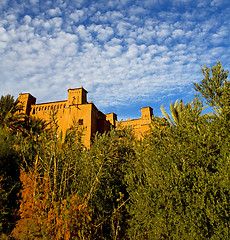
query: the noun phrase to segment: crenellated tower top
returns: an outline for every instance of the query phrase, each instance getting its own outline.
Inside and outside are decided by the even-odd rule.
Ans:
[[[68,91],[68,97],[67,104],[68,106],[80,104],[87,104],[87,93],[88,93],[82,86],[81,88],[77,88],[73,89],[69,88]]]

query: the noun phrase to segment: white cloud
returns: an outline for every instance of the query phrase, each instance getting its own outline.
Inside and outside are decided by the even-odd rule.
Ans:
[[[177,29],[173,31],[172,36],[174,38],[179,38],[183,37],[184,33],[185,32],[181,29]]]
[[[1,27],[0,30],[0,41],[6,42],[8,39],[8,34],[6,32],[5,28]]]
[[[117,24],[118,36],[126,37],[130,29],[132,29],[132,24],[127,22],[121,21]]]
[[[38,0],[30,0],[30,3],[35,4],[36,4],[40,1]]]
[[[104,21],[108,22],[108,21],[112,23],[113,24],[114,24],[119,21],[124,17],[121,12],[115,11],[109,11],[105,13],[104,17]]]
[[[170,35],[170,31],[167,29],[163,29],[158,32],[157,33],[158,37],[162,39],[163,37],[163,39]]]
[[[92,37],[90,32],[87,28],[86,29],[84,25],[81,25],[76,28],[76,32],[82,40],[88,42],[92,41]]]
[[[129,59],[138,57],[139,50],[137,46],[138,45],[132,44],[134,45],[129,46],[128,50],[126,54],[126,57],[129,58]]]
[[[1,0],[0,3],[0,10],[7,6],[8,0]]]
[[[106,51],[104,53],[105,56],[111,58],[116,57],[120,55],[122,50],[122,46],[120,45],[111,46],[109,45],[105,45],[105,49]]]
[[[73,0],[72,2],[75,7],[80,8],[83,6],[86,1],[87,0]]]
[[[29,15],[27,15],[24,17],[24,21],[26,25],[27,23],[29,25],[30,24],[32,19],[31,18]]]
[[[61,33],[58,33],[57,37],[48,39],[47,43],[51,54],[54,56],[58,56],[67,55],[71,56],[75,54],[76,54],[78,47],[78,40],[77,36],[63,32],[59,32]],[[72,51],[69,50],[73,49],[72,50]]]
[[[82,10],[76,10],[75,12],[70,14],[70,18],[73,20],[75,21],[73,22],[78,22],[83,18],[86,13]]]
[[[152,102],[161,101],[164,94],[168,96],[169,91],[173,95],[176,89],[182,88],[200,77],[200,67],[206,63],[211,64],[218,59],[228,64],[229,54],[227,50],[229,46],[229,31],[228,27],[230,19],[224,12],[214,12],[207,1],[198,3],[201,8],[206,7],[207,12],[190,6],[191,1],[178,1],[174,5],[171,1],[164,9],[160,7],[169,1],[115,1],[107,3],[100,0],[95,2],[75,0],[68,3],[63,1],[58,4],[46,1],[45,5],[35,13],[30,13],[28,9],[25,16],[23,5],[18,8],[9,8],[0,18],[0,72],[1,94],[12,93],[17,96],[19,92],[30,92],[42,101],[61,100],[67,97],[66,88],[83,86],[88,90],[91,99],[101,109],[137,101],[146,101],[152,98]],[[178,4],[188,7],[185,11],[177,11]],[[172,6],[173,11],[168,11]],[[207,15],[213,11],[212,15]]]
[[[210,5],[213,6],[218,6],[222,4],[223,4],[223,0],[213,0]]]
[[[6,16],[5,17],[5,21],[9,24],[15,24],[16,23],[16,19],[17,19],[15,15],[14,14],[10,14]],[[4,20],[3,21],[4,23]]]
[[[61,10],[57,7],[54,9],[52,9],[48,10],[48,15],[51,17],[56,17],[61,15]]]
[[[100,25],[99,26],[95,28],[95,30],[97,33],[97,37],[100,41],[104,41],[104,42],[110,39],[110,38],[114,33],[113,29],[110,27],[105,27],[105,28]]]
[[[131,16],[134,15],[139,15],[140,14],[141,15],[145,14],[147,10],[145,8],[141,7],[134,6],[129,9],[129,13]]]

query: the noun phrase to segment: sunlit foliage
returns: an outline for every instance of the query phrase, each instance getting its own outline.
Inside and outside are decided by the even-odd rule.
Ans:
[[[199,83],[193,83],[198,93],[191,102],[185,103],[176,101],[170,105],[170,114],[161,108],[165,118],[152,117],[151,133],[140,140],[135,139],[131,128],[113,129],[107,133],[96,135],[90,149],[86,149],[82,143],[83,129],[76,124],[71,127],[64,136],[59,132],[57,119],[54,112],[50,117],[50,122],[45,122],[39,119],[22,118],[15,115],[19,112],[12,96],[2,97],[0,102],[2,108],[0,127],[0,231],[0,238],[14,237],[16,239],[168,239],[230,239],[230,157],[229,153],[230,145],[230,128],[229,89],[228,72],[224,70],[218,61],[216,66],[203,68],[204,79]],[[202,111],[207,106],[212,107],[214,111],[208,114]]]

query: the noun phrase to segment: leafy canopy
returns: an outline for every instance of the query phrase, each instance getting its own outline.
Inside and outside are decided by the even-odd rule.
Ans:
[[[218,60],[217,65],[216,65],[211,68],[208,68],[205,64],[205,67],[201,69],[204,76],[203,80],[199,83],[194,83],[194,89],[201,94],[202,97],[206,99],[206,104],[214,109],[217,114],[221,114],[225,110],[229,111],[230,103],[230,83],[227,79],[228,77],[229,71],[224,71],[224,70],[220,62]]]

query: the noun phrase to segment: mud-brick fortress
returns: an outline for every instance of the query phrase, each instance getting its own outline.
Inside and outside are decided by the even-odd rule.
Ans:
[[[90,147],[90,144],[93,139],[94,135],[98,132],[102,133],[111,129],[111,127],[116,127],[117,123],[117,115],[114,113],[105,114],[98,110],[96,106],[91,102],[87,102],[87,91],[82,87],[80,88],[68,89],[68,99],[64,101],[49,102],[45,103],[36,104],[36,98],[29,93],[20,93],[18,99],[22,104],[24,113],[32,117],[37,117],[45,120],[50,121],[51,113],[55,112],[59,129],[58,130],[64,134],[73,124],[77,124],[83,128],[83,142],[86,147]],[[120,123],[120,127],[128,126],[132,126],[137,137],[141,138],[140,137],[150,130],[149,125],[151,123],[151,119],[153,115],[153,110],[149,107],[141,108],[141,119],[136,119],[124,121]]]

